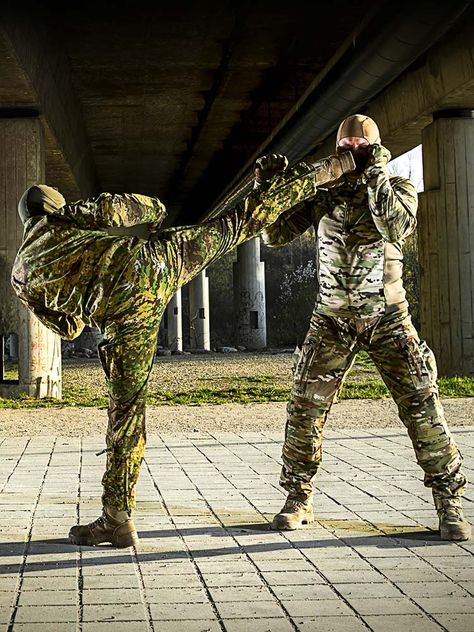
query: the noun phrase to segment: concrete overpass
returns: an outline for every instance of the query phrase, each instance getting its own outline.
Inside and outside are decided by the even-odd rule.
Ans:
[[[323,156],[333,151],[335,129],[342,118],[355,111],[365,112],[377,120],[385,143],[396,156],[423,141],[426,194],[422,196],[419,231],[422,263],[422,329],[439,358],[442,373],[474,375],[474,213],[473,209],[474,85],[474,15],[472,3],[460,0],[447,3],[395,3],[370,0],[333,3],[282,2],[226,3],[207,0],[197,3],[180,1],[168,6],[159,2],[149,6],[109,10],[109,6],[83,4],[68,8],[48,2],[37,9],[5,8],[0,23],[0,176],[2,191],[0,206],[1,307],[0,331],[4,336],[14,331],[19,334],[20,384],[1,384],[2,392],[27,391],[37,395],[60,393],[60,360],[57,340],[10,296],[8,277],[21,231],[16,215],[16,201],[28,184],[44,181],[59,188],[69,200],[90,196],[102,191],[135,191],[160,197],[169,207],[169,224],[187,224],[199,221],[234,204],[248,189],[254,157],[269,151],[284,151],[294,161],[310,153]],[[259,293],[258,244],[246,244],[239,253],[237,286],[244,293]],[[251,311],[262,321],[262,304],[253,310],[251,305],[241,310],[242,328],[249,334]],[[202,276],[193,291],[198,311],[206,289]]]

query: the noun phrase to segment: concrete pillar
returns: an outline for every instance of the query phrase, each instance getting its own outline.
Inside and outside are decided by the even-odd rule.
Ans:
[[[18,338],[17,334],[13,333],[9,335],[9,354],[11,359],[14,360],[18,360]]]
[[[209,307],[209,281],[205,269],[189,283],[189,304],[190,326],[190,343],[192,349],[210,350],[210,330]]]
[[[0,119],[0,335],[4,338],[13,333],[18,334],[18,380],[3,380],[3,370],[0,371],[0,394],[4,396],[14,396],[20,393],[26,393],[35,397],[61,397],[61,342],[59,337],[43,326],[33,314],[21,304],[12,291],[10,281],[12,265],[23,234],[23,227],[17,212],[18,199],[27,187],[38,182],[44,182],[44,153],[41,128],[38,118],[20,118],[18,119]]]
[[[178,290],[169,303],[167,307],[168,337],[168,347],[173,352],[183,352],[182,317],[182,308],[181,289]]]
[[[450,376],[455,375],[474,376],[474,110],[446,110],[433,115],[434,121],[423,130],[422,138],[425,192],[420,195],[418,234],[421,270],[421,331],[436,354],[440,374]]]
[[[264,262],[260,262],[260,238],[258,237],[239,246],[237,250],[237,260],[234,264],[234,305],[236,332],[236,344],[251,349],[260,349],[266,347],[266,320],[265,297],[265,279]]]

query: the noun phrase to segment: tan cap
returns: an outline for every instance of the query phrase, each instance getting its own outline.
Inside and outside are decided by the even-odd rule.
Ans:
[[[66,203],[65,199],[61,193],[54,188],[43,184],[37,185],[38,192],[37,195],[41,201],[46,212],[54,212],[63,207]]]
[[[56,212],[67,203],[61,193],[55,189],[46,185],[33,185],[26,190],[20,199],[18,206],[18,212],[23,223],[32,217],[36,217]]]
[[[343,120],[338,129],[336,141],[336,147],[343,138],[352,137],[365,138],[370,145],[381,142],[380,133],[377,125],[374,120],[367,116],[358,114],[350,116]]]

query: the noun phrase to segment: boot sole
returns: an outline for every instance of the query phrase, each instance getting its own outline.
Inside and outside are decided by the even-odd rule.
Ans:
[[[467,541],[471,539],[471,531],[458,531],[454,533],[449,533],[445,530],[441,531],[440,529],[440,539],[447,541]]]
[[[275,530],[296,530],[300,529],[305,526],[312,524],[314,521],[314,517],[309,517],[302,520],[295,524],[291,524],[284,519],[279,519],[275,517],[272,522],[272,528]]]
[[[124,548],[135,547],[139,545],[139,540],[138,536],[136,532],[129,533],[129,537],[125,537],[115,541],[110,540],[92,541],[87,538],[81,538],[77,537],[70,533],[69,534],[69,543],[79,546],[97,546],[103,544],[110,544],[117,548]]]

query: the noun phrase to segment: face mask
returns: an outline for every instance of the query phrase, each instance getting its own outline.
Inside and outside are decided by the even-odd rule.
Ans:
[[[349,150],[353,155],[356,166],[354,173],[361,174],[364,170],[367,165],[370,155],[370,145],[358,145],[358,146],[349,148],[347,147],[337,147],[337,153],[340,154]]]

